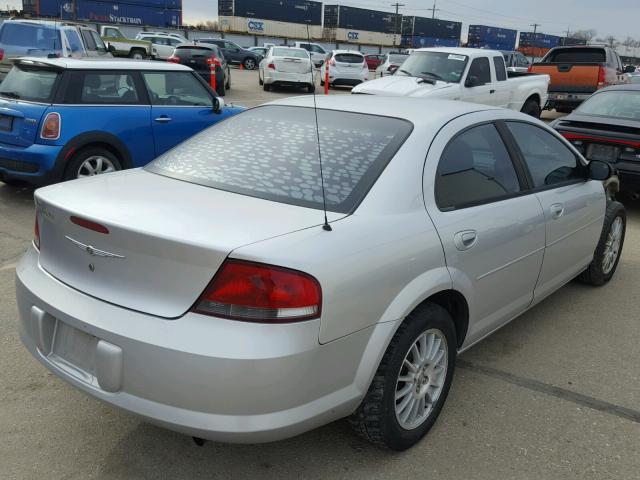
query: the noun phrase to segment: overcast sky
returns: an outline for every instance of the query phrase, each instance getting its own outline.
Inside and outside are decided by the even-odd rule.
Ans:
[[[530,24],[535,23],[541,24],[538,30],[548,34],[565,35],[567,30],[594,29],[598,31],[598,36],[613,35],[621,39],[629,35],[640,40],[640,0],[444,0],[437,0],[436,17],[464,22],[463,31],[466,37],[466,25],[471,24],[483,24],[515,29],[523,31],[532,31]],[[183,15],[185,23],[201,20],[212,19],[217,16],[217,0],[183,0]],[[398,0],[407,5],[399,10],[404,14],[430,17],[433,0]],[[397,0],[357,0],[353,1],[328,1],[323,3],[337,4],[388,11],[394,11],[389,5]]]

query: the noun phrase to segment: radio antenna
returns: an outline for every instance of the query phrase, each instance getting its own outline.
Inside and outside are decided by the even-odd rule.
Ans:
[[[320,170],[321,183],[323,206],[324,219],[323,230],[328,231],[332,231],[332,228],[329,223],[327,216],[326,197],[323,173],[322,157],[320,140],[318,116],[317,111],[316,94],[315,89],[314,64],[309,53],[311,64],[311,76],[313,88],[313,100],[315,121],[316,137],[317,141],[318,155]],[[310,41],[309,24],[306,25],[307,35],[307,41],[310,47],[311,42]]]

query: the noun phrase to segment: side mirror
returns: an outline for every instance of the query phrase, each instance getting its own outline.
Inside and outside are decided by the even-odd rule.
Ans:
[[[484,85],[477,76],[471,75],[469,76],[468,76],[465,82],[465,87],[470,88],[479,86]]]
[[[397,66],[390,66],[388,70],[391,75],[392,75],[400,68]]]
[[[214,97],[213,100],[213,112],[217,114],[221,113],[225,105],[225,104],[224,100],[220,97]]]
[[[593,160],[588,163],[588,178],[594,180],[605,181],[612,177],[614,173],[614,168],[608,163],[603,161]]]
[[[624,73],[634,73],[635,71],[635,67],[631,65],[627,65],[629,66],[624,67]]]
[[[115,54],[116,53],[116,49],[114,45],[110,44],[109,44],[107,49],[111,54]]]

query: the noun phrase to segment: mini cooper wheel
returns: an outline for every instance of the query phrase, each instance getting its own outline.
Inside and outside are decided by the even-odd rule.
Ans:
[[[103,174],[121,170],[122,168],[121,164],[117,157],[107,150],[99,147],[91,147],[80,151],[74,155],[65,172],[64,180],[70,180]]]
[[[382,445],[394,450],[404,450],[414,445],[428,432],[435,422],[445,401],[452,381],[455,364],[457,343],[453,321],[447,311],[438,305],[427,303],[408,316],[398,330],[389,345],[377,370],[371,385],[361,404],[349,420],[357,432],[372,443]]]
[[[623,205],[616,201],[608,201],[607,207],[601,235],[591,263],[588,267],[578,278],[580,281],[596,286],[601,286],[608,282],[613,276],[617,268],[624,242],[626,227],[626,213]]]

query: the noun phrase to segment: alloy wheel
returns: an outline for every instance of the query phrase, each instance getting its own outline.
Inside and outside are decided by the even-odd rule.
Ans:
[[[605,245],[602,265],[603,273],[606,275],[610,273],[614,267],[618,258],[620,251],[620,247],[622,239],[623,225],[622,217],[617,216],[612,223],[609,231]]]
[[[103,156],[95,155],[96,156],[91,156],[84,160],[78,169],[77,178],[81,178],[113,172],[117,170],[111,160]]]

